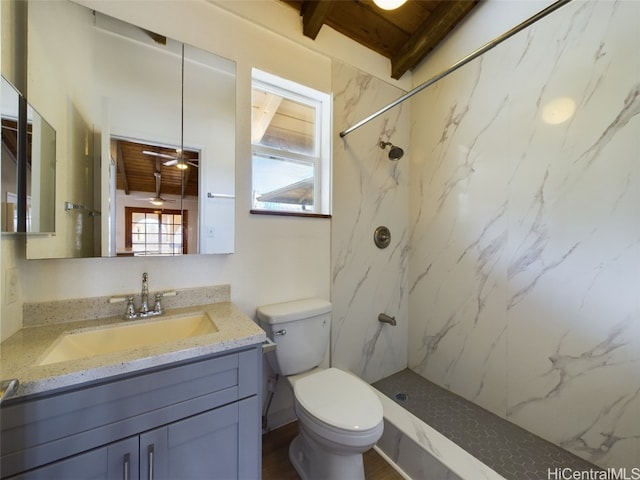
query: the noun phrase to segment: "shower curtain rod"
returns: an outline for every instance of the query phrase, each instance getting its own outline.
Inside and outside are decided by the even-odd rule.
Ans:
[[[533,24],[571,1],[572,0],[558,0],[516,26],[482,46],[443,71],[416,87],[386,106],[357,123],[341,132],[339,137],[344,137],[353,131],[360,127],[433,84],[488,51],[517,33]]]

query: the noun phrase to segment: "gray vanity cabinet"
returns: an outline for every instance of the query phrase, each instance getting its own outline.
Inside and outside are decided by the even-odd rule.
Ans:
[[[2,478],[31,480],[122,479],[184,480],[207,479],[260,479],[260,382],[262,354],[260,344],[220,355],[201,358],[193,361],[140,372],[113,380],[34,399],[17,400],[2,407],[2,467],[0,471]]]

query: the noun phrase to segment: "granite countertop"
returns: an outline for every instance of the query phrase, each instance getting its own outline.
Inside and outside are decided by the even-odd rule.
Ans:
[[[229,301],[188,307],[168,309],[164,315],[142,321],[153,322],[175,315],[206,311],[214,320],[218,331],[171,342],[78,359],[43,365],[37,365],[61,334],[79,329],[108,327],[125,322],[121,316],[24,328],[0,344],[0,378],[5,379],[17,378],[20,383],[18,390],[11,398],[45,392],[158,366],[264,342],[267,336],[260,327]]]

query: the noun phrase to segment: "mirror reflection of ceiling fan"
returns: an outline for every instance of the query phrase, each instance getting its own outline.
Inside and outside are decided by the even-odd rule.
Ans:
[[[162,163],[165,166],[171,166],[175,165],[179,168],[186,169],[188,164],[197,168],[199,167],[197,160],[191,160],[187,159],[186,161],[183,160],[181,164],[179,156],[145,150],[143,150],[142,153],[147,155],[154,156],[168,160]]]
[[[136,200],[140,200],[149,201],[153,205],[157,206],[161,206],[167,203],[172,203],[176,201],[172,199],[166,199],[162,197],[160,192],[161,186],[161,173],[157,171],[154,172],[156,187],[156,193],[154,197],[140,198],[136,198]]]

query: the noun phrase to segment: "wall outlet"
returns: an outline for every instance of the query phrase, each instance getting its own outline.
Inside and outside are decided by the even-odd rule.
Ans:
[[[18,298],[18,272],[16,268],[10,268],[5,271],[5,304],[8,305],[12,304],[16,302]]]

